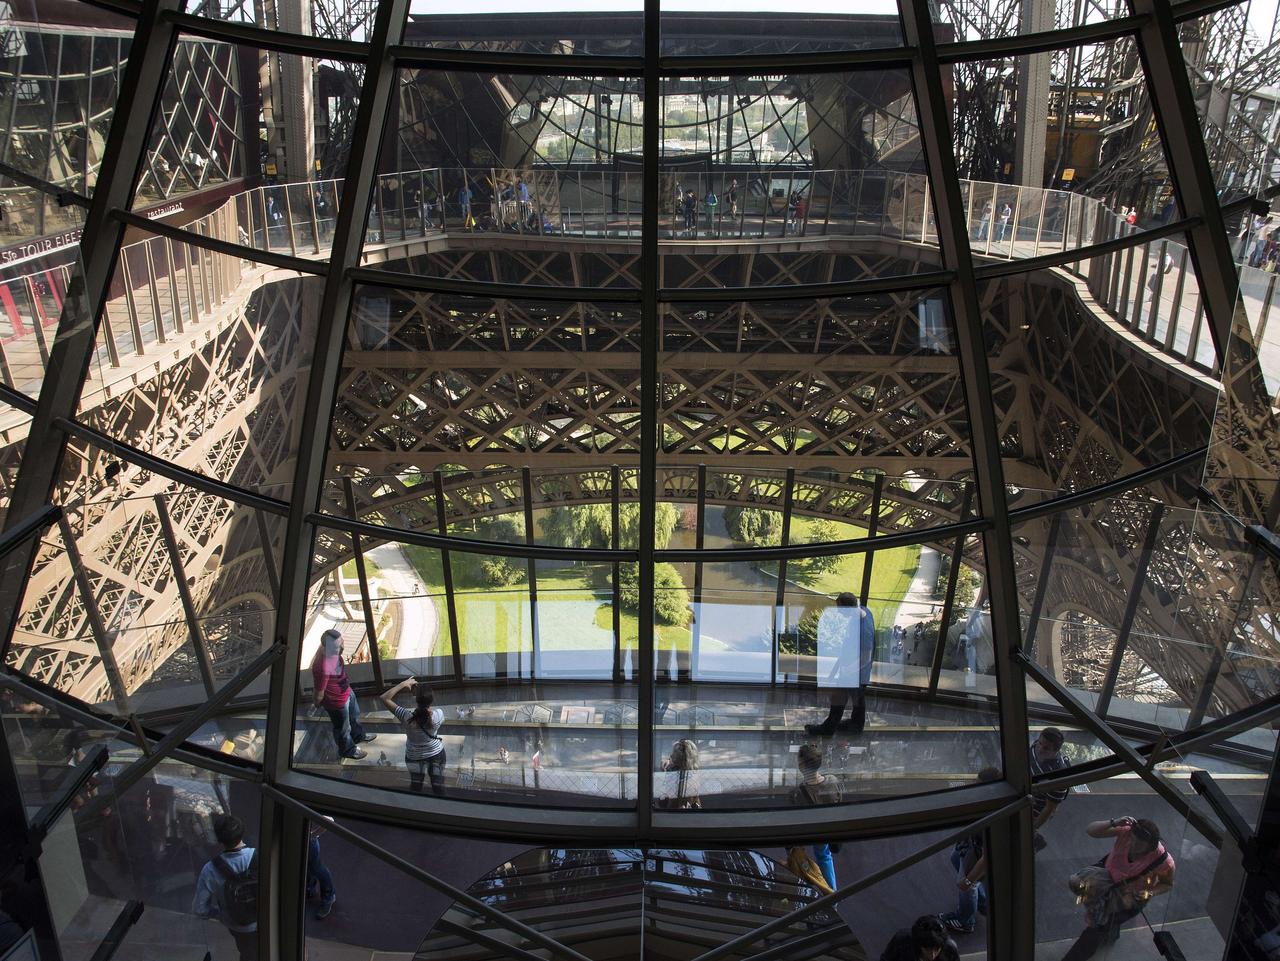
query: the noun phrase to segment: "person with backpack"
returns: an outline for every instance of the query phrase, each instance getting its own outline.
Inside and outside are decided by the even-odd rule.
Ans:
[[[444,717],[443,711],[434,707],[434,695],[430,689],[424,688],[416,692],[416,705],[413,711],[395,704],[395,698],[403,691],[419,688],[417,678],[410,677],[381,694],[381,702],[403,726],[406,734],[405,763],[410,779],[410,790],[416,793],[422,791],[425,778],[429,778],[433,794],[444,796],[444,771],[447,758],[444,743],[439,733]]]
[[[1121,926],[1141,913],[1150,899],[1172,889],[1175,866],[1173,858],[1162,843],[1157,825],[1149,819],[1123,818],[1094,822],[1087,826],[1086,833],[1093,838],[1114,838],[1112,849],[1105,857],[1071,876],[1067,885],[1085,907],[1088,921],[1086,928],[1061,961],[1087,961],[1102,947],[1117,942]]]
[[[718,197],[713,188],[709,189],[704,199],[704,208],[706,213],[708,229],[713,229],[715,225],[715,216],[718,205]]]
[[[236,944],[240,961],[258,961],[258,870],[256,850],[244,844],[244,822],[233,814],[218,815],[213,822],[214,834],[222,848],[221,852],[204,865],[198,878],[191,913],[203,918],[220,920],[228,929]]]

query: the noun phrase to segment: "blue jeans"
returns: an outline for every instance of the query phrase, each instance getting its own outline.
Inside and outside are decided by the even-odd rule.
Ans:
[[[967,927],[973,927],[976,923],[979,906],[985,906],[986,900],[985,888],[981,881],[968,888],[959,890],[956,915],[960,923]],[[964,857],[960,852],[953,849],[951,856],[951,862],[956,872],[956,878],[958,882],[964,871]]]
[[[309,848],[307,866],[307,892],[308,896],[318,892],[323,903],[328,904],[334,901],[336,897],[331,873],[321,859],[320,848],[318,836],[309,839]]]
[[[352,691],[344,708],[326,709],[332,722],[334,737],[340,755],[345,757],[354,753],[357,744],[363,741],[365,733],[359,722],[360,713],[356,695]]]
[[[836,889],[836,879],[832,852],[829,845],[825,843],[812,845],[812,855],[824,878],[833,891]]]

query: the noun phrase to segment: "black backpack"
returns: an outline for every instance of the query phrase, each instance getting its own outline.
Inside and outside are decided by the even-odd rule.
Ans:
[[[243,872],[235,872],[221,854],[212,861],[224,880],[223,898],[228,922],[236,927],[247,927],[258,922],[258,878],[257,853],[255,849],[248,866]]]

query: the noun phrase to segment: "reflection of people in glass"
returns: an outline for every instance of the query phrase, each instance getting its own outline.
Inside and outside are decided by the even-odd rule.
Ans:
[[[837,778],[820,774],[823,757],[821,750],[814,744],[803,744],[797,754],[797,766],[801,780],[799,786],[792,792],[792,802],[798,805],[823,805],[838,804],[842,799],[842,787]],[[812,856],[829,888],[834,891],[837,886],[833,855],[839,848],[825,841],[812,845]]]
[[[940,915],[940,919],[950,931],[959,934],[968,934],[973,932],[979,912],[985,913],[986,893],[983,881],[986,873],[985,832],[979,832],[960,840],[954,847],[951,856],[951,863],[956,872],[958,898],[956,911]],[[1000,780],[1001,772],[998,768],[990,767],[980,771],[976,777],[981,784]]]
[[[829,736],[836,732],[861,733],[865,726],[865,684],[869,682],[874,648],[874,619],[869,609],[859,604],[852,593],[845,592],[838,595],[835,607],[825,610],[819,618],[817,633],[818,652],[838,648],[836,661],[825,684],[832,687],[829,716],[820,724],[806,724],[805,729],[810,735]],[[841,721],[846,702],[852,704],[850,720]]]
[[[657,802],[658,807],[673,809],[701,809],[701,804],[695,773],[698,767],[698,749],[696,743],[688,739],[681,739],[673,745],[670,755],[663,760],[661,767],[663,772],[668,772],[674,776],[666,780],[668,789],[659,798]]]
[[[1102,947],[1115,942],[1124,923],[1140,914],[1150,898],[1171,890],[1174,876],[1174,860],[1161,842],[1159,828],[1151,820],[1123,817],[1118,819],[1091,822],[1086,829],[1091,838],[1115,838],[1112,849],[1102,860],[1071,876],[1070,886],[1087,910],[1088,925],[1061,961],[1086,961]]]

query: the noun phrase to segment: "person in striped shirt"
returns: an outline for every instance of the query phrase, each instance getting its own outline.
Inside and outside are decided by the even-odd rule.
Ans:
[[[1065,738],[1061,730],[1055,727],[1045,727],[1030,746],[1030,770],[1033,778],[1045,776],[1063,769],[1067,766],[1061,752]],[[1054,814],[1061,803],[1066,799],[1069,791],[1065,788],[1055,790],[1032,792],[1032,810],[1035,851],[1041,850],[1047,843],[1040,833],[1040,829]]]
[[[425,779],[429,778],[433,794],[444,796],[444,771],[447,758],[444,743],[439,733],[444,717],[443,711],[434,706],[434,696],[432,690],[420,686],[416,678],[410,677],[381,694],[383,704],[403,726],[406,734],[405,764],[410,776],[410,789],[415,792],[422,792]],[[416,704],[413,710],[395,704],[395,696],[406,690],[416,691]]]

